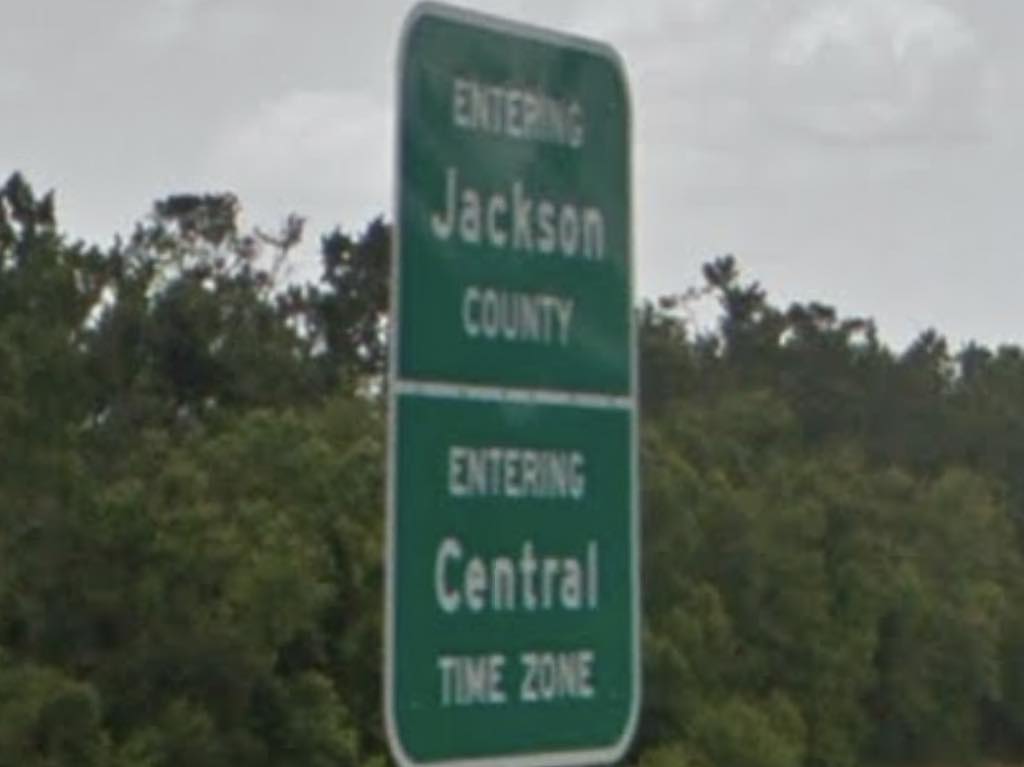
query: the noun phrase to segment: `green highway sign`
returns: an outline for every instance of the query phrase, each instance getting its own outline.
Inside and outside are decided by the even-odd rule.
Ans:
[[[636,375],[632,305],[629,106],[625,75],[615,53],[602,44],[429,3],[417,6],[407,21],[402,43],[398,90],[396,228],[392,299],[384,693],[386,723],[393,754],[402,765],[579,765],[613,762],[626,751],[639,711],[639,599]]]
[[[630,384],[630,220],[629,105],[623,72],[616,57],[603,46],[424,7],[406,28],[400,85],[398,217],[402,285],[416,288],[399,292],[402,327],[396,373],[403,378],[468,381],[498,386],[531,386],[626,394]]]

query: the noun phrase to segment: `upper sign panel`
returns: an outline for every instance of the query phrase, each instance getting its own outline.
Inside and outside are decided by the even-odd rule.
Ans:
[[[449,14],[419,13],[406,31],[400,81],[398,239],[399,276],[398,375],[400,379],[622,395],[631,395],[631,259],[629,101],[620,62],[608,48],[587,41],[493,28]]]

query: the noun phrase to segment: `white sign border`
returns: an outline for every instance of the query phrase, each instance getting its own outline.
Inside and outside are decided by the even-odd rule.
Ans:
[[[385,731],[392,754],[401,767],[578,767],[619,762],[626,753],[634,737],[640,713],[642,688],[641,648],[639,476],[639,424],[636,319],[633,306],[635,279],[633,196],[632,127],[631,96],[624,63],[618,52],[607,43],[428,0],[419,3],[407,14],[401,33],[395,83],[393,206],[394,216],[391,256],[390,314],[390,345],[388,370],[385,571],[383,688]],[[605,748],[491,756],[419,762],[410,756],[401,742],[394,707],[395,614],[396,514],[397,405],[400,394],[416,386],[398,379],[399,341],[398,333],[401,289],[401,190],[402,159],[401,152],[402,80],[411,32],[421,18],[430,16],[594,54],[606,59],[616,68],[626,101],[627,152],[629,159],[627,182],[630,230],[627,244],[629,259],[629,320],[631,348],[630,393],[629,398],[610,397],[631,411],[631,532],[633,545],[631,575],[632,602],[631,631],[633,644],[631,705],[626,725],[617,743]],[[465,399],[487,399],[484,389],[491,389],[495,401],[529,401],[532,390],[495,387],[471,387],[476,395]],[[451,390],[471,388],[451,383]]]

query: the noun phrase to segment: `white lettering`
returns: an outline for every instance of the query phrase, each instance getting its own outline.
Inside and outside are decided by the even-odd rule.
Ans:
[[[452,93],[452,122],[459,129],[501,135],[513,139],[562,145],[577,149],[583,146],[585,136],[583,107],[578,101],[555,97],[534,89],[483,83],[460,77],[453,80]]]
[[[449,167],[446,171],[446,212],[443,217],[433,214],[431,218],[431,224],[435,237],[442,240],[447,240],[453,232],[455,204],[455,194],[457,183],[457,170],[453,167]]]
[[[595,695],[592,679],[595,654],[591,649],[566,652],[525,652],[520,654],[521,678],[519,700],[528,703],[543,702],[564,699],[592,699]]]
[[[468,562],[465,572],[464,585],[465,602],[471,611],[478,612],[484,608],[485,604],[484,594],[488,587],[487,571],[483,561],[479,557],[475,557]]]
[[[481,240],[481,205],[478,193],[471,188],[465,188],[462,193],[462,202],[459,220],[459,232],[463,241],[473,244],[479,244]]]
[[[504,215],[507,211],[508,205],[504,196],[495,194],[491,197],[488,204],[487,221],[487,233],[488,239],[492,245],[499,248],[503,248],[507,246],[508,236],[507,231],[500,227],[498,221],[498,217]]]
[[[513,182],[513,247],[519,250],[532,251],[533,247],[531,219],[532,201],[524,195],[522,182]]]
[[[507,292],[481,286],[471,285],[464,290],[461,311],[464,332],[471,338],[479,338],[509,342],[568,345],[570,340],[574,300],[556,295]]]
[[[461,128],[472,128],[472,115],[469,109],[470,104],[471,84],[461,78],[455,78],[453,85],[453,124]]]
[[[441,702],[442,706],[486,704],[494,705],[506,703],[507,696],[503,688],[503,673],[506,656],[499,654],[475,656],[439,656],[437,663],[441,678]]]
[[[461,602],[459,593],[448,588],[445,576],[447,561],[452,560],[460,560],[462,556],[462,548],[458,540],[453,538],[445,538],[440,545],[435,562],[435,592],[438,604],[444,612],[452,613],[458,610]]]
[[[537,244],[540,252],[546,254],[554,252],[557,242],[556,234],[554,224],[555,208],[552,202],[548,200],[541,200],[538,206],[538,225],[540,232]]]
[[[436,238],[446,242],[454,235],[463,243],[473,246],[485,245],[494,249],[530,253],[554,254],[566,258],[583,257],[588,260],[599,261],[605,258],[606,243],[604,217],[600,209],[567,203],[559,204],[547,199],[534,199],[521,180],[513,180],[508,194],[498,191],[483,191],[461,182],[457,168],[450,166],[446,168],[443,193],[444,207],[430,215],[430,228]]]
[[[477,555],[465,557],[463,545],[457,538],[445,538],[438,548],[435,560],[435,595],[442,612],[453,614],[465,609],[473,613],[489,610],[497,612],[562,610],[572,612],[597,609],[598,563],[597,541],[588,542],[581,556],[551,555],[538,556],[530,539],[523,542],[516,557],[502,554],[489,558]]]
[[[464,330],[469,337],[477,337],[481,332],[481,328],[479,319],[480,315],[479,309],[481,300],[479,291],[475,286],[471,286],[466,289],[463,298],[462,314]]]
[[[485,497],[501,497],[515,499],[569,499],[581,501],[585,498],[586,484],[585,458],[582,452],[574,450],[557,450],[514,447],[472,447],[456,445],[449,447],[448,460],[449,495],[460,498]]]
[[[570,257],[575,256],[578,247],[579,225],[576,209],[567,205],[561,209],[559,217],[559,243],[561,251],[565,256]]]

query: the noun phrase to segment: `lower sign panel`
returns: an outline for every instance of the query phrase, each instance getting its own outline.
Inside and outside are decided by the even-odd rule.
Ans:
[[[405,394],[396,396],[392,467],[387,680],[389,726],[408,763],[490,762],[525,765],[587,763],[614,760],[624,748],[635,722],[637,701],[637,597],[633,412],[629,409],[471,401]]]

